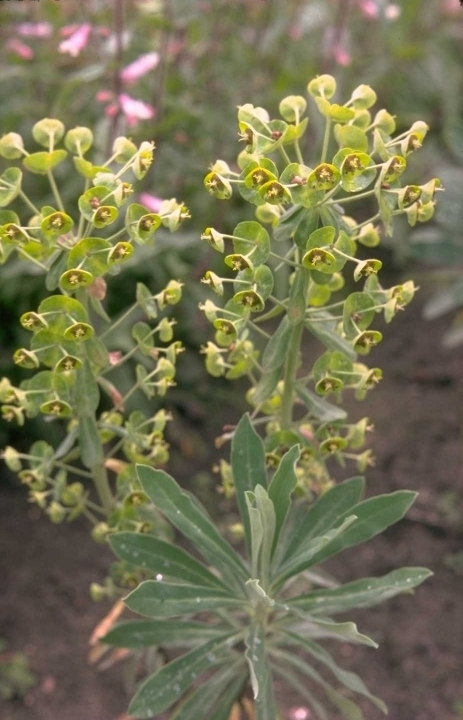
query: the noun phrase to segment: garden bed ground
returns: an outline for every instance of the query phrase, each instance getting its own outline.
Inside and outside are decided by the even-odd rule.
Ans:
[[[371,689],[388,703],[391,720],[456,720],[463,716],[463,554],[458,567],[452,569],[463,549],[462,401],[463,391],[463,348],[446,352],[439,343],[443,328],[440,322],[426,323],[420,318],[424,292],[414,305],[394,321],[371,361],[385,369],[385,380],[355,412],[370,417],[377,428],[372,440],[378,463],[368,474],[368,494],[411,488],[421,493],[408,518],[369,544],[344,554],[329,566],[344,581],[367,575],[379,575],[402,565],[428,566],[436,574],[418,590],[414,599],[402,596],[379,608],[359,613],[353,619],[380,643],[379,651],[343,646],[337,648],[345,666],[360,672]],[[26,499],[22,488],[2,482],[0,486],[0,578],[0,637],[7,639],[10,650],[26,652],[39,683],[24,699],[3,703],[0,713],[1,720],[114,720],[123,714],[128,704],[118,667],[99,674],[87,665],[88,635],[108,608],[92,603],[87,592],[90,582],[102,579],[112,557],[104,547],[94,545],[83,522],[64,528],[51,525]],[[366,720],[378,720],[380,713],[365,705]],[[296,702],[291,694],[288,707]]]

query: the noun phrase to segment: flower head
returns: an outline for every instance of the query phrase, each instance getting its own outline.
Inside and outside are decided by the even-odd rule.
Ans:
[[[141,120],[148,120],[153,118],[155,114],[155,108],[140,100],[134,98],[122,92],[118,97],[119,102],[122,113],[126,116],[127,122],[129,126],[134,126]]]
[[[73,33],[59,44],[59,52],[68,54],[76,58],[86,46],[88,42],[92,28],[91,23],[85,23],[77,27]]]
[[[7,44],[7,49],[17,55],[21,58],[25,60],[31,60],[34,56],[34,51],[27,45],[17,38],[12,37]]]
[[[120,72],[120,77],[122,81],[128,84],[132,84],[141,77],[157,66],[159,62],[159,54],[156,52],[151,52],[140,56],[140,57],[125,67]]]
[[[25,37],[43,38],[48,37],[52,34],[52,25],[47,22],[39,22],[35,23],[31,22],[25,22],[19,24],[16,28],[17,33],[22,36]]]

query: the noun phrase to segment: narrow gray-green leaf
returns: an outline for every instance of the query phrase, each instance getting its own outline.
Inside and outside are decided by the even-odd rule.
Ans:
[[[314,559],[314,564],[321,562],[345,549],[367,541],[383,531],[388,527],[401,519],[415,500],[417,493],[409,491],[397,491],[393,493],[377,496],[364,501],[351,508],[350,511],[358,517],[357,521],[341,536],[335,539],[318,553]]]
[[[247,512],[249,520],[250,534],[251,573],[253,578],[256,578],[258,574],[258,561],[264,533],[261,516],[259,511],[255,506],[255,494],[249,490],[244,493],[247,506]]]
[[[301,623],[296,621],[289,626],[286,627],[297,634],[307,634],[313,638],[329,638],[345,642],[351,642],[355,644],[360,644],[375,648],[379,646],[371,638],[359,632],[355,623],[349,621],[340,623],[327,619],[318,619],[304,613],[293,607],[291,607],[292,612],[304,621]],[[287,605],[282,607],[288,607]]]
[[[253,397],[253,402],[255,405],[259,405],[269,398],[275,390],[281,377],[282,372],[280,367],[262,374],[258,382],[254,388]]]
[[[246,581],[249,575],[240,557],[230,545],[222,537],[206,513],[195,500],[182,490],[173,478],[163,471],[144,465],[137,465],[137,473],[143,488],[145,492],[156,506],[170,521],[181,532],[190,539],[210,564],[220,568],[224,565],[232,570],[236,576]]]
[[[315,563],[314,558],[322,552],[324,547],[329,546],[338,538],[343,536],[351,525],[355,523],[357,518],[354,514],[344,519],[342,523],[336,528],[326,531],[325,534],[311,539],[305,542],[298,547],[296,553],[281,565],[272,585],[275,590],[280,588],[283,583],[289,578],[300,573]]]
[[[433,574],[425,568],[401,568],[381,577],[372,577],[351,582],[337,588],[315,590],[307,594],[292,598],[286,602],[291,606],[295,606],[313,615],[330,616],[334,614],[344,612],[353,608],[363,608],[372,607],[389,599],[400,593],[409,592]]]
[[[105,643],[113,646],[137,649],[145,648],[153,645],[166,644],[183,647],[190,645],[195,645],[207,639],[221,637],[224,633],[224,628],[198,622],[184,622],[177,619],[172,621],[164,620],[130,620],[122,622],[113,627],[101,640]]]
[[[329,350],[336,351],[340,351],[351,360],[355,361],[357,356],[351,344],[346,341],[339,333],[336,329],[337,325],[337,320],[333,318],[329,312],[321,310],[316,313],[316,321],[312,322],[309,320],[305,320],[305,325],[312,335],[313,335]],[[326,322],[320,322],[323,318]]]
[[[340,694],[328,683],[324,679],[314,668],[296,655],[284,652],[278,650],[277,655],[279,661],[286,661],[286,664],[294,667],[304,675],[308,676],[322,687],[330,700],[334,704],[340,709],[343,715],[346,720],[365,720],[362,712],[357,705]]]
[[[211,586],[226,590],[224,584],[206,568],[183,549],[170,543],[158,539],[150,535],[131,532],[122,532],[109,535],[110,545],[118,557],[144,569],[189,583]]]
[[[267,492],[261,485],[257,485],[255,489],[256,507],[259,513],[263,530],[263,534],[259,562],[259,575],[262,579],[265,588],[267,587],[269,576],[271,552],[275,533],[276,520],[274,503],[269,497]]]
[[[239,661],[232,665],[228,664],[219,670],[204,683],[187,697],[176,710],[169,720],[197,720],[201,718],[214,718],[214,720],[228,720],[233,704],[239,698],[247,679],[247,673],[243,673],[243,663]]]
[[[384,713],[387,714],[387,708],[383,701],[371,694],[367,687],[361,678],[356,674],[339,667],[328,652],[315,641],[303,636],[294,634],[286,631],[284,634],[290,642],[302,648],[308,652],[322,664],[325,665],[342,684],[350,690],[364,696]]]
[[[342,408],[334,405],[330,403],[307,388],[299,384],[296,387],[296,393],[307,409],[314,417],[322,422],[332,422],[345,419],[347,415],[346,411]]]
[[[215,666],[224,662],[228,656],[233,658],[227,643],[233,635],[223,636],[220,640],[211,640],[165,665],[143,683],[130,703],[128,714],[140,719],[151,718],[167,709],[177,702],[189,686],[193,684],[199,675]]]
[[[83,416],[79,418],[79,444],[82,463],[88,468],[93,468],[103,461],[103,452],[101,443],[99,437],[99,430],[94,416]]]
[[[266,346],[262,356],[262,369],[265,374],[274,370],[281,368],[287,358],[288,344],[292,331],[287,315],[285,315],[281,321],[278,327],[272,335]]]
[[[231,462],[237,500],[244,526],[246,545],[249,553],[251,546],[250,525],[245,496],[245,491],[253,491],[257,484],[267,487],[267,480],[265,450],[262,440],[253,427],[247,413],[241,419],[234,433],[231,450]]]
[[[279,539],[280,533],[286,518],[291,504],[291,496],[297,484],[297,477],[295,471],[295,467],[300,455],[300,451],[298,446],[293,446],[281,459],[277,469],[270,483],[268,495],[274,506],[275,510],[275,531],[272,549],[272,553],[274,552]]]
[[[229,593],[215,588],[162,582],[147,580],[142,583],[123,600],[129,609],[149,617],[172,617],[189,613],[196,613],[213,610],[217,608],[241,606],[245,601],[230,597]]]
[[[274,673],[281,676],[288,686],[292,686],[300,696],[302,698],[306,701],[310,708],[317,716],[321,720],[329,720],[327,711],[325,709],[315,698],[307,688],[305,684],[299,680],[295,673],[281,666],[274,662],[270,662],[270,666]]]
[[[312,538],[322,535],[334,525],[340,518],[346,514],[358,503],[364,488],[364,478],[354,477],[336,485],[319,497],[313,506],[309,509],[303,522],[294,528],[292,539],[285,554],[285,559],[293,556],[301,545]]]

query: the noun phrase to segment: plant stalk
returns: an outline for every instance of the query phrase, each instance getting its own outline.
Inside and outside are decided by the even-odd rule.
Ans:
[[[294,401],[294,394],[295,386],[303,327],[304,327],[302,322],[294,326],[291,335],[285,367],[284,374],[284,383],[280,414],[281,429],[288,429],[292,423],[292,416]]]

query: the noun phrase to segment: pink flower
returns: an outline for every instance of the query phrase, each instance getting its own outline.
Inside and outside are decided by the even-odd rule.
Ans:
[[[31,60],[34,56],[34,51],[27,45],[20,40],[16,38],[11,38],[7,44],[7,49],[14,53],[20,57],[25,60]]]
[[[375,0],[359,0],[359,6],[364,15],[370,18],[377,18],[379,13],[379,9]]]
[[[289,710],[288,716],[289,720],[309,720],[311,714],[309,708],[302,706],[300,707],[294,707]]]
[[[140,203],[150,210],[150,211],[154,213],[158,213],[164,200],[158,197],[148,193],[141,193],[139,197]]]
[[[77,29],[65,40],[59,44],[59,52],[63,53],[67,53],[73,57],[77,57],[80,53],[87,45],[92,28],[91,23],[86,23],[77,27]]]
[[[128,84],[132,84],[141,77],[157,66],[159,62],[159,54],[156,52],[151,52],[140,56],[139,58],[123,68],[120,72],[120,77],[122,81]]]
[[[96,94],[96,100],[99,102],[108,102],[112,100],[114,96],[114,95],[111,91],[107,90],[99,90]]]
[[[334,51],[334,57],[338,65],[342,66],[346,66],[350,65],[351,61],[351,57],[348,52],[341,47],[342,46],[337,46]]]
[[[52,27],[50,23],[46,22],[41,22],[35,23],[29,22],[25,22],[18,25],[16,29],[18,34],[24,37],[29,37],[42,38],[49,37],[52,33]]]
[[[148,120],[153,118],[155,114],[155,108],[147,104],[140,100],[135,99],[125,93],[121,93],[118,98],[122,112],[126,117],[129,127],[137,124],[139,120]]]

